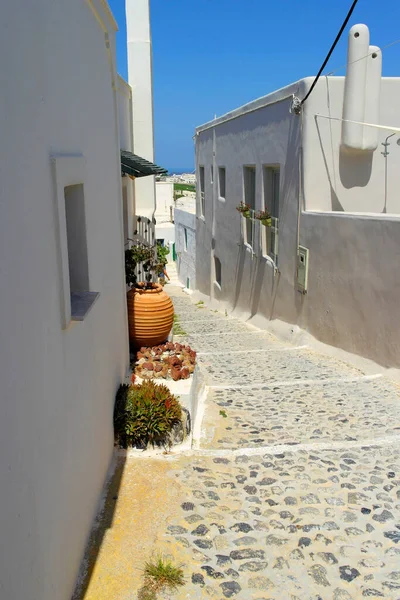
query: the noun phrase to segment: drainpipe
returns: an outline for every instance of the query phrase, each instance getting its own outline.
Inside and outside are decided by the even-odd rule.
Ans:
[[[384,207],[382,212],[385,213],[387,212],[387,181],[388,173],[387,156],[389,155],[388,146],[390,146],[390,144],[387,139],[389,139],[395,135],[395,133],[392,134],[386,137],[385,141],[381,144],[384,148],[384,151],[380,153],[384,156],[385,161],[384,178]]]

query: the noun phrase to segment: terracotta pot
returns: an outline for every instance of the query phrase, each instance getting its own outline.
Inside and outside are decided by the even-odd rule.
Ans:
[[[173,324],[174,309],[172,301],[168,295],[159,284],[153,283],[151,289],[146,289],[144,282],[131,289],[127,294],[129,336],[131,343],[136,347],[159,345],[167,339]]]

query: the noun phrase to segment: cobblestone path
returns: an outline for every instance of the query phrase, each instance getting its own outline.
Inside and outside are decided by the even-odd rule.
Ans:
[[[192,304],[187,295],[170,287],[181,327],[186,333],[178,338],[199,351],[198,360],[207,388],[201,433],[190,452],[165,457],[129,458],[120,468],[123,475],[112,525],[104,537],[86,594],[85,600],[127,600],[136,598],[142,562],[154,551],[172,555],[184,568],[187,584],[172,597],[178,600],[206,598],[248,600],[354,600],[364,598],[400,599],[400,399],[398,387],[383,377],[367,376],[348,364],[318,354],[305,347],[294,348],[240,321]]]

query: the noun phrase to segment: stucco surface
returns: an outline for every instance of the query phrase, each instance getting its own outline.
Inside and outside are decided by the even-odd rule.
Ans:
[[[189,285],[190,289],[196,289],[196,216],[191,212],[182,209],[174,209],[174,217],[176,241],[176,251],[178,255],[177,264],[178,277],[182,284],[186,286],[189,278]],[[185,228],[186,230],[186,237],[187,243],[185,246]]]
[[[128,358],[123,263],[121,194],[118,119],[112,81],[116,75],[110,68],[104,29],[108,32],[112,58],[115,44],[115,31],[100,2],[94,1],[102,27],[86,1],[39,0],[33,3],[3,3],[0,40],[2,83],[0,118],[1,139],[0,240],[1,307],[0,344],[1,415],[0,420],[0,477],[1,501],[0,529],[3,542],[0,559],[0,597],[4,600],[68,600],[71,596],[84,549],[112,455],[113,440],[112,417],[115,390],[125,372]],[[54,154],[82,154],[85,160],[84,183],[90,289],[101,294],[85,320],[62,330],[62,282],[55,196],[51,159]]]

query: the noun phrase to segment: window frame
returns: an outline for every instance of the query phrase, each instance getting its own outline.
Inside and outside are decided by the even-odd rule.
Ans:
[[[254,215],[255,215],[257,198],[257,164],[245,164],[242,168],[243,202],[247,203],[248,198],[246,196],[246,170],[252,170],[254,173],[254,199],[253,206],[251,209],[251,218],[249,219],[242,215],[242,224],[243,238],[245,246],[249,248],[253,253],[255,250],[255,245],[256,229],[255,224],[256,226]],[[251,243],[248,239],[248,227],[251,227],[252,234],[251,235]]]
[[[217,196],[219,201],[224,202],[226,201],[226,166],[224,165],[218,165],[218,192]],[[224,173],[224,194],[222,197],[221,192],[221,174],[222,170]]]
[[[261,230],[261,249],[263,258],[270,259],[277,267],[278,261],[278,251],[276,253],[272,251],[271,246],[273,242],[274,250],[278,250],[279,239],[279,225],[280,207],[281,185],[281,167],[280,163],[270,163],[262,165],[262,210],[268,209],[271,211],[272,219],[272,224],[271,228],[266,228],[260,224]],[[273,175],[272,184],[273,182],[272,196],[274,197],[273,202],[274,206],[272,211],[272,205],[268,206],[268,201],[267,197],[271,192],[271,188],[267,191],[267,185],[271,185],[267,182],[268,172]],[[277,198],[277,203],[276,200],[276,194],[275,181],[276,173],[279,173],[279,182]],[[276,212],[279,214],[272,214]]]
[[[205,219],[205,166],[203,165],[199,165],[199,200],[200,216],[204,221]]]
[[[62,329],[67,329],[72,321],[83,321],[89,311],[99,296],[99,292],[89,291],[91,287],[90,258],[87,237],[86,246],[88,265],[88,276],[89,290],[85,293],[76,293],[71,289],[67,231],[65,188],[76,185],[82,185],[85,191],[86,163],[84,156],[80,154],[74,155],[60,155],[51,155],[51,165],[54,183],[58,231],[58,251],[60,278],[60,295],[61,323]],[[84,193],[82,201],[86,204]],[[83,213],[87,213],[85,205]]]

